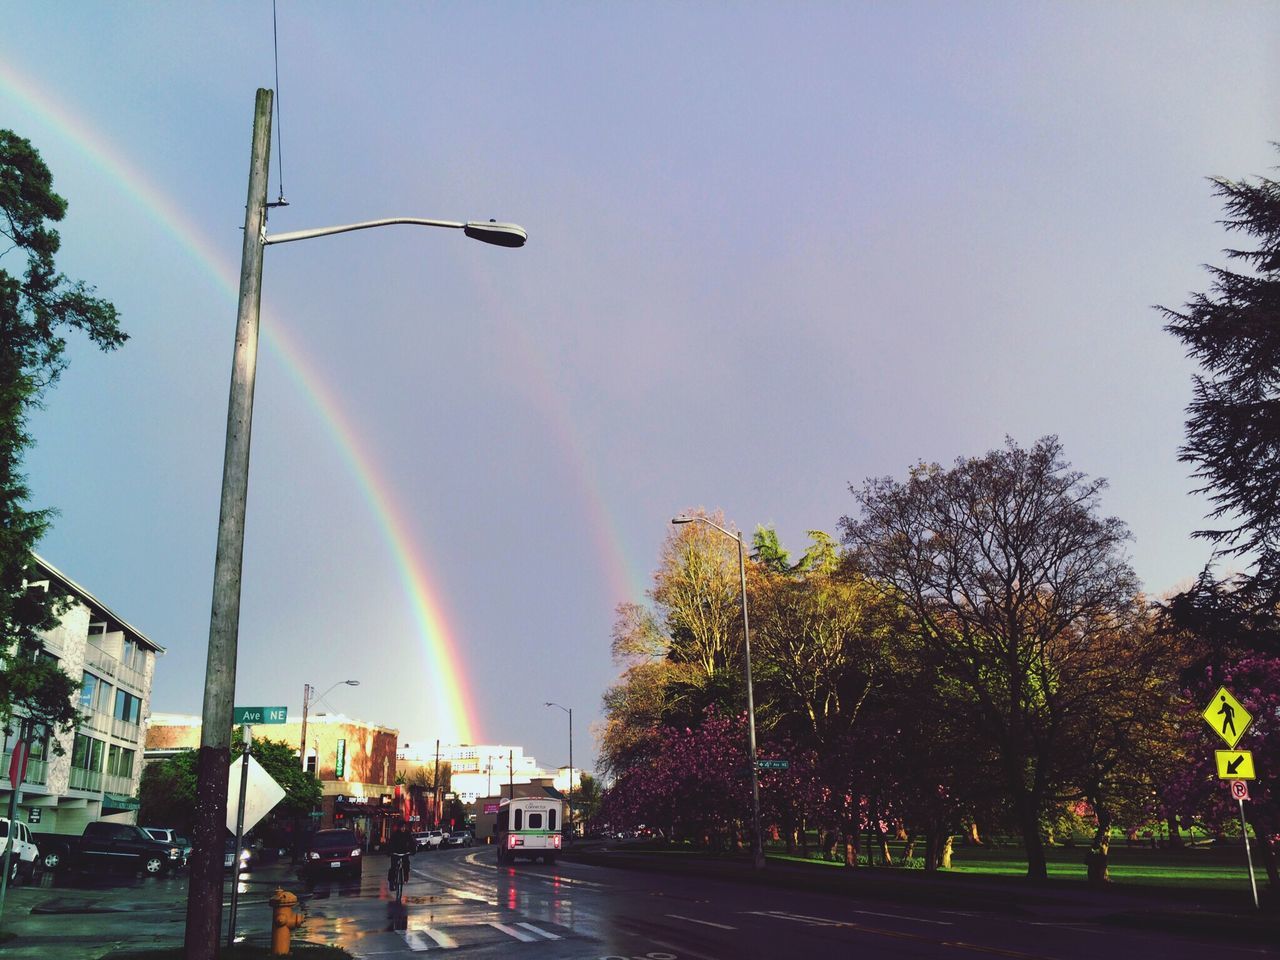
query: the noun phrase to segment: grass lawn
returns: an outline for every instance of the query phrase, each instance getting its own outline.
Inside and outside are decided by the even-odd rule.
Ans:
[[[1248,892],[1249,883],[1243,847],[1231,845],[1175,851],[1129,846],[1121,842],[1112,844],[1109,861],[1109,875],[1117,885],[1171,886],[1221,891]],[[957,843],[953,850],[951,874],[1021,877],[1025,875],[1026,866],[1023,850],[1018,846],[966,847]],[[1054,879],[1086,880],[1085,856],[1088,846],[1071,847],[1054,846],[1046,849],[1049,876]],[[771,858],[837,866],[836,862],[786,856],[783,845],[769,843],[766,847]],[[890,851],[896,860],[904,854],[904,844],[891,842]],[[916,854],[922,853],[922,846],[917,843]]]

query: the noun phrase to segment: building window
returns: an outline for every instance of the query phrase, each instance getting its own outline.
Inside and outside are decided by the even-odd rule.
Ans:
[[[116,719],[133,724],[139,724],[140,718],[141,699],[122,690],[118,690],[116,694],[114,711],[113,715]]]
[[[91,772],[101,772],[104,742],[81,734],[77,734],[74,742],[71,767]]]
[[[145,655],[140,645],[133,638],[126,638],[123,643],[122,660],[125,666],[138,670],[142,670]]]
[[[306,771],[311,775],[316,776],[317,760],[317,756],[313,753],[307,757],[306,766]]]
[[[133,774],[136,751],[115,745],[111,745],[108,752],[106,772],[110,775],[132,779]]]
[[[82,710],[103,713],[109,713],[111,708],[113,688],[110,684],[93,674],[86,671],[83,676],[79,703]]]

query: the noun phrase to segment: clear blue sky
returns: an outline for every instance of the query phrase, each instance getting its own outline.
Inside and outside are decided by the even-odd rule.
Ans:
[[[427,230],[379,230],[267,250],[264,309],[302,349],[358,434],[369,464],[404,511],[399,534],[425,558],[463,654],[481,739],[521,743],[545,763],[566,763],[564,720],[544,699],[575,707],[575,761],[591,763],[601,693],[614,676],[608,641],[615,605],[642,592],[672,515],[690,507],[721,508],[735,525],[773,524],[791,549],[853,508],[849,482],[1057,432],[1078,469],[1111,479],[1104,506],[1131,524],[1133,564],[1152,593],[1195,575],[1209,553],[1189,536],[1206,511],[1176,457],[1192,371],[1150,305],[1182,303],[1227,244],[1205,176],[1265,174],[1277,164],[1280,23],[1271,4],[731,4],[283,3],[279,7],[284,190],[291,204],[270,222],[279,231],[393,215],[515,220],[529,229],[529,246],[513,253]],[[39,444],[27,461],[36,504],[61,510],[41,551],[169,649],[156,675],[154,709],[199,712],[235,308],[204,266],[79,140],[89,131],[175,206],[225,263],[238,264],[254,88],[273,85],[270,3],[15,3],[5,4],[0,61],[79,121],[73,136],[0,83],[0,121],[36,143],[70,202],[60,266],[117,303],[132,341],[104,358],[77,343],[69,371],[33,424]],[[302,681],[362,680],[331,695],[333,708],[401,728],[407,741],[436,735],[411,608],[369,501],[325,422],[270,349],[259,367],[237,701],[300,706]]]

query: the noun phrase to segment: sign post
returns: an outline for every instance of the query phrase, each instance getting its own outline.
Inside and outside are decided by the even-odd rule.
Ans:
[[[232,886],[229,913],[227,944],[229,948],[234,944],[240,881],[240,855],[243,833],[245,804],[252,739],[252,727],[246,723],[242,728],[242,768],[236,817],[235,842],[232,854]],[[236,714],[240,713],[242,708],[236,708]]]
[[[1248,796],[1247,780],[1255,778],[1252,751],[1235,749],[1252,722],[1252,716],[1238,699],[1224,686],[1220,686],[1200,715],[1230,749],[1225,751],[1214,751],[1218,778],[1230,781],[1230,793],[1239,803],[1241,828],[1255,910],[1260,908],[1248,834],[1244,803]]]

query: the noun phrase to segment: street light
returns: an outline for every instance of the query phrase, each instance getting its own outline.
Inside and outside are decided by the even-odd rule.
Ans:
[[[245,514],[264,249],[271,244],[399,223],[459,229],[471,238],[502,246],[519,247],[528,239],[524,230],[513,224],[477,221],[462,222],[401,218],[266,236],[268,170],[273,91],[259,88],[256,97],[243,241],[236,335],[230,391],[200,742],[197,760],[197,800],[193,815],[194,850],[190,863],[184,954],[186,960],[216,960],[221,922],[223,837],[230,761],[230,739],[237,653]]]
[[[315,687],[304,682],[304,691],[303,712],[301,726],[301,766],[304,773],[307,767],[306,746],[306,739],[308,719],[309,702],[313,699],[317,702],[322,700],[339,685],[358,686],[361,681],[355,680],[343,680],[333,684],[322,694],[318,697],[314,696]]]
[[[757,752],[749,632],[744,547],[741,532],[733,533],[701,515],[693,516],[681,515],[670,520],[673,525],[701,522],[719,531],[737,542],[739,561],[745,661],[744,667],[748,712],[749,748],[749,764],[752,795],[752,817],[753,821],[752,844],[753,866],[761,870],[765,865],[760,816],[759,788],[756,756]]]
[[[568,708],[554,702],[544,702],[545,707],[557,707],[568,714],[569,732],[569,766],[568,795],[570,839],[574,836],[573,829],[573,776],[574,772],[573,757],[573,743],[572,708]]]

